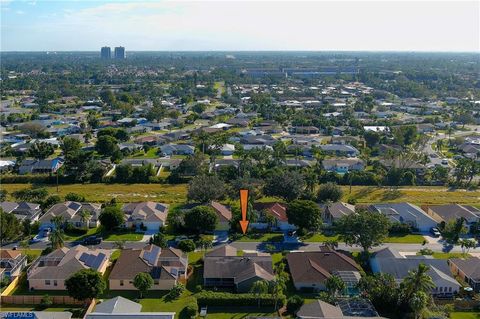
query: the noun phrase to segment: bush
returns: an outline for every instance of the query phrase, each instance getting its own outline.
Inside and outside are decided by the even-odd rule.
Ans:
[[[287,300],[287,311],[292,314],[295,314],[303,304],[304,303],[304,299],[297,295],[294,295]]]
[[[53,299],[47,294],[43,296],[40,302],[40,307],[44,309],[50,307],[52,304],[53,306]]]
[[[434,253],[434,251],[428,248],[424,248],[422,249],[418,252],[422,255],[433,255]]]
[[[317,197],[319,202],[324,203],[328,201],[335,202],[339,201],[342,197],[343,196],[343,192],[341,188],[336,184],[335,183],[327,182],[329,183],[321,184],[319,188]]]
[[[184,285],[180,284],[177,284],[172,288],[166,296],[166,299],[169,300],[175,300],[179,298],[184,291],[185,289]]]
[[[69,234],[67,235],[77,236],[81,236],[86,234],[88,230],[84,228],[78,228],[69,223],[67,223],[65,227],[65,232]]]
[[[398,234],[402,235],[406,234],[410,234],[413,230],[412,226],[408,225],[409,224],[404,224],[397,222],[391,225],[389,229],[389,234]]]
[[[187,240],[183,240],[179,242],[178,247],[180,249],[184,252],[189,253],[187,252],[191,252],[195,250],[195,244],[192,240],[188,239]]]
[[[206,291],[201,292],[196,295],[199,306],[223,306],[227,307],[236,306],[251,306],[252,304],[256,304],[260,301],[260,306],[273,307],[275,303],[270,294],[265,294],[258,296],[252,293],[238,294],[220,292]],[[278,295],[278,306],[281,307],[285,304],[285,295]]]
[[[81,195],[71,192],[66,195],[65,196],[65,201],[85,202],[85,197]]]
[[[198,311],[198,306],[196,302],[192,302],[185,306],[181,313],[182,313],[182,317],[190,318],[195,317]]]

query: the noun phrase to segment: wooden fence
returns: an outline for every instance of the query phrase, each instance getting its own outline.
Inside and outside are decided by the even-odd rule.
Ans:
[[[10,304],[15,305],[19,304],[28,305],[36,305],[41,303],[43,296],[35,295],[10,295],[6,296],[1,296],[1,304]],[[78,305],[82,306],[85,305],[85,302],[77,300],[69,296],[49,296],[51,299],[54,305]]]

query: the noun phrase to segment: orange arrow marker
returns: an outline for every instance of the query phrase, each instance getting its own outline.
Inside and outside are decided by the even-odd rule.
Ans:
[[[244,235],[246,233],[249,222],[247,219],[247,215],[248,195],[248,190],[241,189],[240,192],[240,201],[241,207],[242,219],[240,222],[241,228]]]

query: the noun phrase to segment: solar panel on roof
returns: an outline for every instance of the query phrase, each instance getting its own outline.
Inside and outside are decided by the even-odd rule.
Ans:
[[[85,260],[85,264],[89,267],[91,267],[92,264],[96,257],[95,255],[89,255],[86,261]]]
[[[82,253],[82,254],[79,259],[80,261],[85,262],[89,256],[89,254],[87,253]]]
[[[143,257],[146,261],[152,265],[154,265],[156,262],[161,251],[159,247],[155,246],[152,246],[152,250],[149,252],[150,251],[145,251]]]
[[[160,278],[161,272],[161,268],[159,267],[153,267],[151,271],[151,275],[153,279],[157,279]]]
[[[106,255],[102,253],[99,253],[99,254],[94,260],[91,266],[91,268],[98,269],[102,263]]]

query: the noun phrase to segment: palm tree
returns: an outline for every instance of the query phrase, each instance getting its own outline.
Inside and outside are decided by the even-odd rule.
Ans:
[[[339,277],[335,275],[333,275],[327,279],[325,284],[327,290],[331,297],[335,297],[340,293],[346,290],[346,285],[344,281]]]
[[[428,274],[430,267],[423,263],[419,263],[417,270],[409,271],[407,276],[403,279],[402,286],[404,293],[405,300],[409,301],[415,292],[421,291],[427,293],[429,293],[431,289],[435,286],[432,279]]]
[[[49,238],[51,245],[52,249],[56,249],[60,248],[64,246],[64,235],[63,231],[59,228],[55,228],[50,234]]]
[[[80,220],[83,226],[84,225],[88,230],[88,221],[89,221],[91,217],[91,213],[85,210],[81,210],[79,214]]]
[[[54,226],[54,228],[59,229],[63,227],[64,221],[63,216],[55,216],[51,218],[51,222]]]
[[[269,285],[267,281],[263,280],[259,280],[259,281],[254,282],[250,291],[251,292],[257,297],[258,303],[258,307],[260,307],[260,297],[262,294],[266,294],[268,291]]]
[[[269,290],[274,301],[274,311],[277,311],[278,303],[278,297],[286,287],[285,288],[285,283],[283,278],[279,276],[279,277],[269,282]]]
[[[415,319],[419,318],[419,314],[421,314],[422,310],[427,306],[429,298],[427,294],[428,293],[426,293],[422,291],[418,291],[414,293],[409,301],[409,305],[412,310],[413,310]]]

